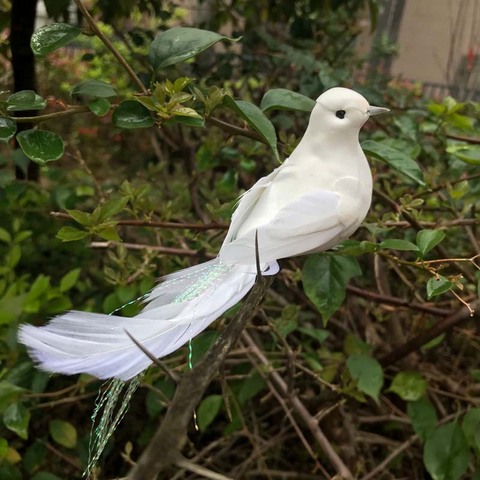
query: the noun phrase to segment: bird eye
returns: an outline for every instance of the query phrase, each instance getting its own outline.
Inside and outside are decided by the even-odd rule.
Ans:
[[[337,118],[341,119],[345,119],[344,118],[346,114],[345,110],[337,110],[335,114]]]

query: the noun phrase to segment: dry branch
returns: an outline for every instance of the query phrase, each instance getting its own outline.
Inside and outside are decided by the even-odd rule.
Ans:
[[[162,422],[154,436],[136,464],[128,474],[127,480],[154,480],[157,475],[181,461],[181,451],[187,440],[187,430],[192,418],[195,409],[207,388],[232,347],[239,337],[247,322],[253,317],[256,309],[273,281],[273,277],[260,277],[238,313],[231,321],[211,348],[198,364],[184,375],[177,388],[170,406]]]

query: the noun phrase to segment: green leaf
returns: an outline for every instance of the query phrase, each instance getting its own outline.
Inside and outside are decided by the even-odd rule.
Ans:
[[[459,425],[455,422],[451,422],[437,428],[427,437],[424,448],[423,459],[426,468],[434,480],[458,480],[464,475],[467,470],[470,459],[470,450],[464,435]]]
[[[298,330],[302,333],[316,340],[320,343],[322,343],[327,339],[330,334],[331,333],[327,330],[309,327],[299,327]]]
[[[445,234],[443,231],[430,229],[423,229],[425,230],[420,230],[417,234],[416,242],[421,253],[424,256],[443,240],[445,238]]]
[[[39,472],[38,472],[29,480],[61,480],[59,477],[51,473],[43,471]]]
[[[400,372],[396,374],[390,386],[389,391],[396,393],[401,398],[406,401],[417,401],[425,395],[427,388],[427,383],[420,373],[415,371],[410,371],[406,372]]]
[[[237,401],[242,405],[252,398],[253,398],[261,391],[265,388],[265,381],[261,375],[256,371],[252,371],[252,373],[242,382],[242,386],[238,394]]]
[[[225,96],[225,105],[238,113],[241,117],[245,119],[251,128],[256,131],[265,142],[272,150],[278,161],[279,155],[277,148],[277,138],[274,126],[259,107],[249,102],[239,100],[237,101],[229,96]]]
[[[45,108],[48,102],[44,99],[33,90],[23,90],[13,94],[8,97],[7,102],[7,111],[16,111],[37,110],[41,110]]]
[[[262,99],[260,107],[263,112],[272,109],[281,109],[298,111],[311,112],[315,104],[314,100],[299,93],[289,90],[280,88],[278,89],[272,89],[266,92]]]
[[[98,226],[94,229],[94,233],[104,239],[110,241],[121,241],[121,240],[115,227],[115,225],[110,224],[108,225],[102,226]]]
[[[0,478],[3,480],[23,480],[24,478],[21,471],[13,464],[21,461],[21,457],[19,453],[14,449],[10,448],[7,457],[7,461],[0,465]],[[14,457],[9,460],[9,456]]]
[[[9,232],[5,229],[1,227],[0,228],[0,241],[2,241],[8,244],[11,243],[12,239],[12,238]]]
[[[164,123],[167,125],[171,122],[174,122],[183,124],[192,127],[198,127],[202,128],[205,127],[205,122],[204,118],[200,117],[199,118],[179,115],[176,115]]]
[[[28,440],[28,427],[30,419],[30,411],[21,403],[12,403],[5,411],[3,417],[3,421],[6,427],[11,431],[17,434],[21,439]]]
[[[26,156],[36,163],[43,166],[48,162],[58,160],[63,156],[64,150],[64,145],[60,136],[52,132],[35,129],[30,129],[17,134],[17,139],[20,146]]]
[[[51,436],[56,443],[67,448],[74,448],[77,443],[77,432],[74,426],[70,423],[65,421],[59,420],[54,419],[49,422],[49,431]]]
[[[205,431],[215,418],[219,412],[223,402],[222,395],[211,395],[204,398],[200,404],[197,411],[197,416],[198,426],[201,431]]]
[[[117,127],[129,129],[146,128],[154,125],[155,121],[148,109],[137,101],[133,100],[127,100],[120,103],[120,105],[114,110],[112,118],[114,123]]]
[[[9,118],[4,117],[0,117],[0,142],[8,143],[10,139],[14,136],[16,132],[17,126],[15,121]]]
[[[423,177],[423,173],[417,163],[408,156],[405,152],[373,140],[367,140],[362,143],[362,148],[367,155],[371,156],[383,161],[388,165],[417,183],[422,186],[426,185]]]
[[[435,409],[427,399],[421,398],[420,400],[408,402],[407,407],[407,412],[412,422],[413,431],[424,441],[425,441],[431,433],[435,430],[438,419]]]
[[[365,355],[352,355],[347,360],[347,367],[353,379],[357,381],[357,389],[377,401],[383,384],[383,372],[380,363],[372,357]]]
[[[401,239],[387,239],[380,243],[380,248],[385,249],[390,249],[404,251],[413,251],[418,252],[419,248],[411,242]]]
[[[213,344],[219,336],[219,333],[213,330],[208,330],[198,335],[192,340],[191,347],[192,355],[191,362],[192,366],[196,365],[198,362]]]
[[[72,25],[63,23],[55,23],[53,24],[43,26],[34,32],[31,38],[30,46],[34,54],[38,56],[43,56],[48,54],[59,48],[64,46],[73,41],[78,36],[82,33],[81,29]]]
[[[29,291],[26,297],[26,303],[37,299],[50,288],[50,277],[40,274],[35,280],[31,286]]]
[[[17,265],[21,257],[22,251],[21,252],[21,247],[18,245],[12,245],[8,254],[5,260],[5,264],[12,269]]]
[[[56,237],[64,242],[75,241],[80,240],[88,236],[88,232],[83,231],[74,227],[66,226],[60,229],[56,236]]]
[[[472,448],[477,452],[477,455],[480,454],[480,408],[471,408],[464,416],[462,423],[462,429],[468,444]]]
[[[29,474],[31,474],[35,471],[38,471],[45,461],[47,450],[45,444],[38,440],[28,447],[23,455],[22,465]]]
[[[343,351],[347,356],[358,355],[365,355],[369,356],[372,350],[372,346],[365,342],[360,338],[352,333],[348,333],[345,338],[343,346]]]
[[[0,381],[0,412],[3,412],[10,404],[18,399],[22,394],[26,392],[25,389],[6,381]]]
[[[306,294],[320,312],[325,325],[331,316],[336,312],[342,303],[345,297],[346,287],[350,279],[361,274],[361,270],[358,263],[355,258],[337,255],[321,254],[316,254],[310,256],[306,261],[302,270],[302,280],[304,289]]]
[[[175,27],[157,35],[150,46],[149,55],[149,59],[151,64],[155,70],[182,62],[190,58],[207,49],[219,41],[224,40],[235,42],[240,39],[231,39],[217,33],[201,29],[185,27]]]
[[[97,98],[91,102],[87,105],[90,110],[93,113],[98,116],[101,117],[105,116],[109,111],[111,106],[110,102],[105,98]]]
[[[8,451],[8,443],[6,439],[4,438],[0,438],[0,465],[6,456]]]
[[[98,207],[99,211],[98,212],[98,220],[101,221],[109,220],[113,216],[117,214],[123,210],[127,204],[129,200],[127,196],[121,196],[123,197],[118,197],[110,199],[103,204]]]
[[[78,223],[83,226],[90,226],[92,223],[92,215],[86,212],[80,211],[81,210],[70,209],[66,209],[67,213]]]
[[[359,241],[351,239],[344,241],[335,247],[334,248],[335,251],[347,256],[356,256],[361,255],[367,253],[373,253],[377,250],[378,246],[376,243],[368,241]]]
[[[61,292],[65,292],[71,289],[76,283],[80,274],[81,270],[80,268],[77,268],[73,269],[63,276],[60,282],[60,290]]]
[[[480,163],[480,145],[472,145],[467,143],[450,141],[451,142],[447,142],[446,152],[466,163],[478,166]]]
[[[438,276],[432,277],[428,280],[426,290],[427,288],[427,294],[428,300],[432,298],[448,291],[452,289],[453,283],[446,278],[441,275],[436,275]]]
[[[114,87],[106,82],[97,80],[88,80],[76,86],[72,89],[71,93],[71,97],[79,95],[102,99],[114,97],[118,95]]]

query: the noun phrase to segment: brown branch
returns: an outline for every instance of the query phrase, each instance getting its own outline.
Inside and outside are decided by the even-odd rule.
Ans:
[[[434,325],[419,334],[380,358],[379,360],[383,367],[386,367],[395,363],[402,359],[411,353],[419,349],[424,345],[438,336],[463,322],[471,318],[478,318],[479,314],[476,312],[472,315],[467,307],[461,307],[457,312],[439,321]],[[480,300],[477,300],[471,304],[471,308],[478,311],[480,307]]]
[[[180,458],[176,463],[177,466],[198,475],[202,478],[213,480],[234,480],[230,477],[227,477],[221,474],[217,473],[205,468],[198,465],[184,458]]]
[[[462,141],[473,144],[480,144],[480,138],[476,138],[458,135],[451,134],[447,134],[446,137],[452,139]]]
[[[254,355],[257,357],[261,364],[265,366],[275,386],[280,394],[289,401],[293,409],[300,419],[302,420],[334,467],[340,477],[346,480],[353,480],[354,476],[337,453],[330,442],[321,429],[316,419],[309,412],[298,396],[288,391],[288,386],[279,374],[271,367],[270,363],[247,332],[243,331],[242,337],[246,342]]]
[[[125,242],[108,241],[102,242],[94,242],[96,241],[90,243],[90,248],[109,248],[121,245],[127,249],[136,250],[145,250],[154,251],[162,254],[186,256],[198,257],[211,259],[216,258],[216,254],[205,252],[202,250],[195,250],[161,246],[140,244]]]
[[[372,480],[378,478],[380,473],[396,458],[402,453],[415,443],[419,439],[418,435],[414,434],[408,439],[400,445],[394,450],[379,464],[372,470],[367,474],[359,480]],[[458,419],[465,411],[458,411],[441,419],[438,423],[438,425],[443,425],[448,422],[454,419]]]
[[[251,319],[273,280],[273,277],[262,278],[258,280],[238,313],[231,321],[214,344],[198,364],[184,375],[176,390],[174,397],[161,425],[139,459],[137,463],[128,474],[127,480],[154,480],[159,473],[177,464],[181,459],[181,451],[187,440],[187,430],[192,418],[194,410],[232,347],[239,337],[247,322]]]
[[[78,458],[73,458],[68,455],[67,455],[60,451],[48,442],[41,439],[39,441],[51,452],[74,468],[78,471],[80,471],[82,467],[81,466],[80,461],[76,459]]]
[[[427,313],[439,316],[447,316],[452,314],[452,310],[444,309],[418,303],[411,302],[410,300],[386,295],[362,289],[352,285],[348,285],[346,290],[357,296],[371,300],[378,303],[382,303],[396,306],[405,307],[410,309]]]
[[[454,219],[449,221],[441,220],[436,222],[428,221],[420,221],[419,223],[422,228],[448,228],[453,227],[472,226],[480,224],[480,221],[474,218],[461,218],[459,219]],[[387,227],[406,228],[411,228],[412,226],[410,222],[404,221],[387,221],[381,224],[377,223],[372,223],[375,225],[379,225]],[[366,224],[362,226],[366,229]]]
[[[65,117],[76,114],[81,113],[87,113],[91,110],[86,106],[70,106],[68,110],[64,110],[36,116],[32,116],[24,117],[26,116],[14,117],[9,117],[17,123],[39,123],[47,120]]]
[[[82,13],[86,21],[91,29],[95,34],[104,44],[111,52],[120,64],[126,71],[130,77],[140,90],[144,94],[148,94],[148,91],[142,82],[127,62],[109,39],[103,33],[98,27],[88,11],[88,10],[83,4],[81,0],[74,0],[78,8]]]
[[[158,221],[127,219],[126,219],[116,221],[117,225],[127,226],[144,227],[175,229],[181,229],[201,231],[208,230],[227,230],[230,226],[226,224],[210,223],[200,224],[202,223],[184,223],[178,222]],[[68,220],[73,220],[71,216],[66,213],[54,211],[50,211],[50,215],[56,218]]]
[[[206,117],[206,121],[211,124],[218,127],[228,133],[234,135],[238,135],[253,139],[259,142],[266,144],[265,140],[257,133],[252,130],[241,128],[214,117]]]
[[[418,435],[413,435],[406,441],[393,450],[390,455],[389,455],[369,473],[361,478],[361,480],[371,480],[378,477],[379,474],[396,458],[402,453],[409,448],[419,439]]]

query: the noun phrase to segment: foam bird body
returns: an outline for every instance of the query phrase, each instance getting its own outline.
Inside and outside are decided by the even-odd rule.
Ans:
[[[333,88],[321,95],[314,106],[306,132],[291,156],[273,172],[260,180],[240,198],[227,235],[216,259],[169,275],[147,295],[145,308],[133,318],[74,311],[58,316],[42,327],[21,325],[18,339],[28,347],[29,353],[41,369],[69,374],[88,373],[100,378],[115,377],[126,381],[146,369],[152,362],[127,335],[126,330],[158,359],[173,352],[202,331],[223,313],[243,298],[254,284],[256,275],[255,238],[257,233],[262,272],[267,276],[278,272],[278,259],[327,249],[351,235],[365,218],[371,202],[372,184],[370,169],[358,141],[359,130],[370,115],[388,110],[378,107],[371,107],[363,96],[349,89]]]

